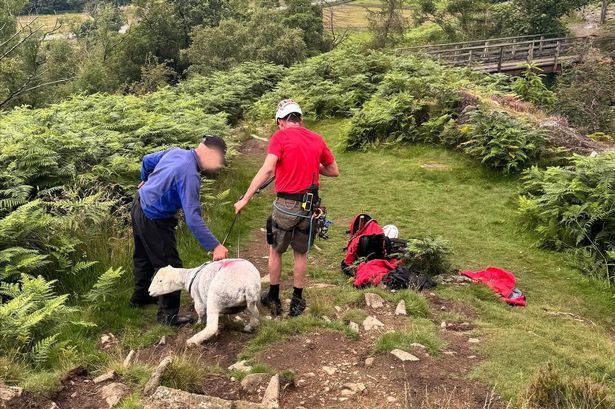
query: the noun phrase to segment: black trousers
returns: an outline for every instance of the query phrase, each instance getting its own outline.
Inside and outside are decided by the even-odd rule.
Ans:
[[[131,301],[136,304],[142,303],[149,298],[148,288],[155,273],[161,268],[170,265],[174,267],[183,267],[176,245],[175,230],[178,222],[176,217],[156,220],[148,219],[144,214],[140,202],[139,194],[137,193],[132,203],[131,214],[134,242],[134,253],[133,257],[134,269],[134,291]],[[158,297],[158,321],[167,321],[178,314],[180,303],[180,290]]]

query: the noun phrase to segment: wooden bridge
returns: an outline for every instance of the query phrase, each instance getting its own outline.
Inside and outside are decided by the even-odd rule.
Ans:
[[[578,61],[583,52],[592,42],[592,37],[566,37],[557,35],[541,34],[543,35],[522,36],[433,45],[399,49],[396,50],[398,54],[422,54],[442,61],[453,66],[470,66],[477,70],[490,73],[501,72],[513,74],[519,73],[525,70],[524,64],[529,63],[541,68],[546,72],[558,72],[562,63]]]

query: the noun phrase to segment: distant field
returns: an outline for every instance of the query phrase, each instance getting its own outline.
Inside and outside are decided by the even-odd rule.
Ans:
[[[368,27],[368,21],[367,19],[369,11],[375,11],[380,9],[380,3],[376,0],[354,0],[352,2],[330,7],[323,8],[323,17],[325,27],[330,28],[331,24],[331,13],[333,13],[333,25],[335,29],[348,28],[356,30],[365,29]],[[407,9],[403,12],[406,17],[410,16],[411,10]]]
[[[58,13],[60,14],[44,15],[37,15],[19,16],[17,20],[18,26],[24,26],[36,19],[33,25],[40,27],[44,31],[51,31],[58,23],[62,25],[57,32],[61,33],[66,33],[71,31],[75,27],[81,24],[85,21],[91,18],[87,13]]]

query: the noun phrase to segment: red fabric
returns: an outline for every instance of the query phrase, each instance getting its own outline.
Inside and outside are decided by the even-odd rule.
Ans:
[[[366,235],[383,234],[384,232],[382,228],[378,224],[376,220],[372,219],[365,223],[362,229],[361,229],[351,236],[346,252],[346,256],[344,260],[344,263],[349,266],[355,262],[356,258],[356,254],[358,247],[359,241],[361,236]],[[352,230],[353,225],[354,221],[351,224],[350,229]]]
[[[510,298],[516,285],[516,279],[513,273],[494,267],[488,267],[487,269],[477,272],[466,271],[459,273],[474,280],[474,282],[480,282],[485,284],[495,292],[499,294],[503,297],[504,301],[511,305],[526,306],[526,300],[524,295],[513,299]]]
[[[357,269],[354,285],[359,288],[364,286],[371,285],[377,286],[383,278],[399,264],[399,260],[395,259],[387,260],[379,259],[375,259],[360,264]]]
[[[275,175],[275,192],[294,193],[303,193],[312,183],[319,184],[319,165],[328,166],[335,160],[333,155],[321,136],[303,127],[291,127],[274,133],[269,143],[268,153],[276,155],[278,159]]]

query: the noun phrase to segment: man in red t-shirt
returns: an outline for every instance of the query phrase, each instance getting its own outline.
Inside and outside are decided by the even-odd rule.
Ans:
[[[268,152],[263,165],[254,178],[243,198],[234,205],[237,214],[244,208],[260,186],[275,174],[275,187],[277,198],[273,205],[271,220],[271,229],[272,235],[269,258],[270,289],[261,297],[261,302],[270,308],[274,316],[281,315],[282,310],[279,295],[279,285],[282,261],[282,255],[290,245],[294,252],[294,290],[289,312],[289,316],[298,316],[304,312],[306,305],[302,295],[307,269],[307,253],[316,232],[311,220],[312,212],[303,208],[304,197],[311,187],[319,185],[319,175],[334,177],[339,176],[338,166],[333,155],[321,136],[307,129],[302,126],[302,110],[293,100],[283,100],[278,105],[276,120],[279,130],[273,134],[268,147]]]

